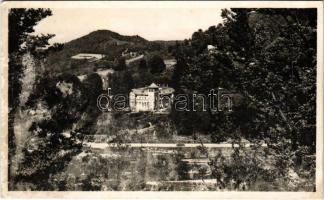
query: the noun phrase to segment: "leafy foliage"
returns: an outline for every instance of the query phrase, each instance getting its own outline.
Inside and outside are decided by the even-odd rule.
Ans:
[[[189,94],[198,93],[206,94],[211,89],[221,87],[231,91],[239,93],[244,96],[245,105],[237,105],[236,112],[225,114],[231,116],[230,120],[218,121],[223,117],[223,113],[211,114],[211,123],[215,123],[219,130],[223,124],[231,122],[234,126],[230,132],[238,128],[241,133],[247,137],[252,136],[247,133],[257,133],[272,139],[289,138],[294,145],[310,145],[315,147],[314,140],[315,128],[316,62],[316,12],[311,9],[233,9],[222,11],[223,25],[214,26],[205,31],[199,30],[193,34],[187,45],[184,43],[175,47],[176,51],[177,63],[173,78],[171,83],[179,93],[185,92]],[[217,51],[213,53],[207,52],[207,44],[217,46]],[[243,117],[245,113],[251,114]]]
[[[23,71],[22,60],[22,56],[27,50],[32,52],[34,55],[38,55],[36,51],[35,51],[37,47],[44,47],[48,44],[48,40],[54,35],[29,36],[30,33],[34,32],[33,28],[39,21],[48,16],[52,16],[51,10],[47,9],[32,9],[16,8],[10,10],[8,18],[9,18],[8,38],[9,44],[8,48],[9,58],[9,105],[10,109],[15,110],[19,103],[18,97],[20,93],[21,89],[21,80]]]
[[[174,54],[178,61],[173,75],[172,84],[175,88],[177,93],[184,93],[190,96],[195,93],[206,94],[211,89],[224,88],[244,100],[234,104],[233,112],[207,112],[203,122],[199,121],[202,117],[199,113],[185,112],[173,112],[173,118],[178,127],[192,133],[197,132],[204,132],[212,135],[212,139],[216,142],[220,142],[228,140],[238,142],[242,139],[263,141],[268,144],[271,150],[285,146],[277,151],[276,170],[284,173],[273,175],[284,179],[291,180],[290,174],[296,170],[300,176],[303,172],[299,171],[301,156],[298,152],[306,147],[307,151],[307,158],[315,153],[316,100],[316,9],[226,9],[222,11],[223,23],[212,27],[205,31],[199,30],[193,34],[191,39],[181,44],[176,44]],[[242,162],[243,158],[235,160],[239,153],[235,153],[233,159],[233,163],[229,165],[231,169],[221,173],[235,177],[238,185],[247,176],[254,174],[257,166],[249,166],[250,161]],[[207,51],[207,45],[217,46],[214,52]],[[229,181],[226,187],[237,189],[239,185],[229,186]],[[308,180],[313,180],[314,174],[308,175]],[[246,171],[244,167],[251,168],[252,171]],[[265,176],[270,172],[262,171]],[[218,169],[214,168],[216,175]],[[199,126],[204,123],[204,127]]]
[[[15,114],[21,103],[19,98],[22,90],[22,80],[24,77],[24,72],[26,67],[24,64],[24,57],[27,53],[33,57],[38,58],[43,58],[43,55],[47,52],[39,52],[37,48],[45,48],[48,44],[48,39],[54,36],[50,34],[38,36],[31,36],[30,33],[35,32],[33,28],[39,21],[48,16],[51,16],[51,10],[47,9],[34,9],[14,8],[9,10],[8,21],[8,44],[9,62],[8,81],[9,89],[8,87],[9,120],[8,128],[9,160],[9,179],[11,180],[12,173],[13,173],[11,168],[12,160],[16,150],[16,139],[14,131]]]
[[[156,55],[154,55],[148,62],[149,67],[152,74],[158,74],[162,72],[166,69],[166,67],[163,60],[160,56]]]

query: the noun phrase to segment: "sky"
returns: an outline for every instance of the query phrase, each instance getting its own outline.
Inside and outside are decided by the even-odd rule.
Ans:
[[[209,27],[222,22],[221,15],[220,17],[221,9],[219,8],[152,8],[148,9],[144,8],[107,8],[103,9],[97,8],[56,8],[51,9],[53,15],[42,20],[35,27],[35,34],[43,33],[44,34],[49,33],[57,35],[49,41],[52,43],[57,42],[64,43],[88,34],[93,31],[101,29],[105,29],[113,31],[123,35],[138,35],[148,40],[182,40],[188,38],[190,38],[193,32],[199,29],[205,30]]]

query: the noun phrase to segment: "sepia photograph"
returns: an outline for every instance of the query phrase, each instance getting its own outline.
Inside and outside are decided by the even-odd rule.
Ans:
[[[1,5],[1,36],[4,52],[1,56],[1,101],[7,102],[1,105],[1,169],[2,173],[1,188],[8,192],[101,192],[203,192],[216,192],[212,198],[217,198],[217,193],[264,192],[298,192],[309,195],[308,199],[321,197],[323,190],[323,68],[323,2],[293,2],[285,6],[280,2],[260,3],[245,2],[241,6],[236,2],[103,2],[87,7],[87,2],[54,2],[14,3],[6,2]]]

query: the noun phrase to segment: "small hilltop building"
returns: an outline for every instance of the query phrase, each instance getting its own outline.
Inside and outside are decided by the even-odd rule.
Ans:
[[[207,45],[207,50],[209,54],[213,54],[218,52],[218,50],[216,46],[211,45]]]
[[[90,62],[92,62],[103,59],[106,56],[102,54],[96,54],[84,53],[80,53],[78,54],[71,57],[71,58],[75,60],[86,60]]]

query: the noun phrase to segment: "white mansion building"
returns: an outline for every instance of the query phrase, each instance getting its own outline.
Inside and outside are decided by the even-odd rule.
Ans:
[[[130,110],[133,112],[149,111],[154,112],[168,112],[170,111],[174,96],[174,89],[170,87],[164,86],[159,86],[154,83],[152,83],[152,84],[146,87],[132,89],[129,96],[129,100]]]

